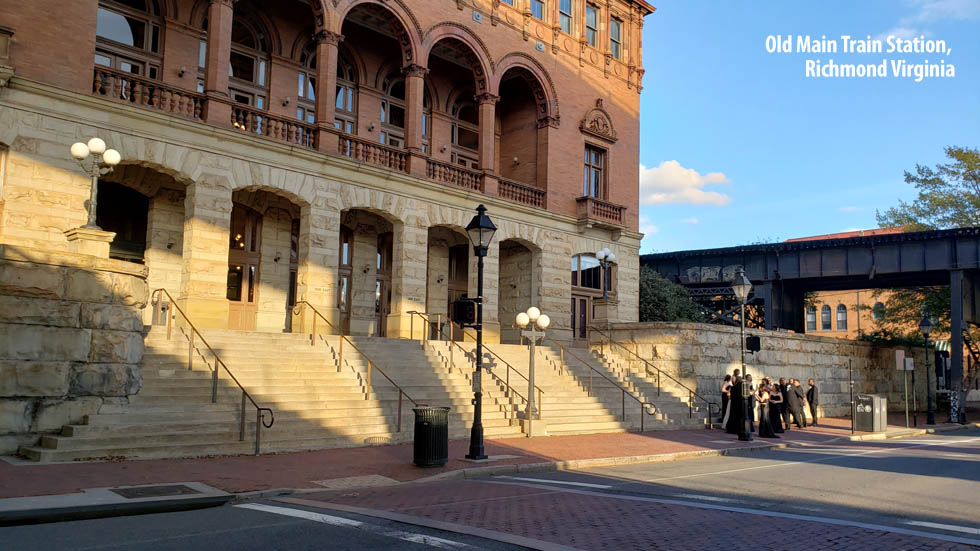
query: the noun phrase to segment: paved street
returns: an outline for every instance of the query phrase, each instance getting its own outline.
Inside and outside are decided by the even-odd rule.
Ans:
[[[637,464],[578,471],[516,474],[476,480],[457,480],[301,494],[196,511],[0,529],[0,541],[25,549],[425,549],[703,549],[717,546],[729,549],[817,550],[826,549],[980,549],[980,428],[905,439],[858,442],[802,442],[790,448],[662,463]]]

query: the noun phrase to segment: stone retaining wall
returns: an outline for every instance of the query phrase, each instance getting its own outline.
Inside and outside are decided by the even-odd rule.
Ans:
[[[759,335],[762,351],[746,355],[746,369],[756,382],[765,376],[777,379],[781,377],[800,379],[805,389],[807,378],[814,378],[820,390],[820,411],[829,416],[849,415],[848,369],[850,364],[855,382],[854,394],[865,393],[886,395],[890,411],[904,411],[904,384],[903,373],[895,369],[895,348],[877,346],[866,342],[781,332],[746,330],[746,335]],[[724,376],[741,367],[738,328],[694,323],[640,323],[636,324],[612,324],[610,332],[613,340],[625,344],[635,352],[697,391],[706,398],[720,403],[720,389]],[[926,373],[923,349],[905,350],[906,357],[914,357],[916,370],[915,390],[921,411],[926,409]],[[600,341],[601,335],[595,331],[592,336],[593,345]],[[618,356],[624,358],[629,355],[620,349]],[[911,394],[911,371],[909,381]]]
[[[65,424],[81,422],[83,415],[95,413],[104,402],[124,400],[138,391],[141,385],[139,366],[143,354],[142,315],[148,296],[145,267],[137,264],[66,252],[53,253],[20,246],[0,245],[0,454],[14,453],[19,445],[33,445],[42,433],[56,432]]]

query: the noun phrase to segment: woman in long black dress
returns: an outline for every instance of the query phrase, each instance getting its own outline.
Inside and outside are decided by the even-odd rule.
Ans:
[[[784,399],[778,385],[771,385],[768,387],[770,392],[769,409],[769,416],[770,422],[777,434],[785,432],[782,423],[782,408],[784,405]]]
[[[768,385],[762,384],[759,389],[757,397],[760,411],[759,414],[759,420],[758,435],[762,438],[780,438],[775,433],[770,418],[769,412],[770,404],[769,406],[770,396]]]
[[[733,386],[729,389],[729,398],[726,416],[725,417],[725,424],[726,432],[730,434],[739,434],[744,419],[743,410],[743,399],[741,395],[742,389],[742,382],[740,377],[735,377]]]
[[[728,406],[730,399],[730,390],[732,386],[731,375],[725,374],[724,381],[721,390],[722,408],[721,406],[722,424],[724,425],[727,420]]]

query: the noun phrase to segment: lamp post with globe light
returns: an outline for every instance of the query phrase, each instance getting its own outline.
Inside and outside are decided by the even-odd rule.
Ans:
[[[602,269],[603,278],[602,295],[601,299],[608,299],[610,267],[616,260],[615,254],[609,248],[603,248],[596,253],[596,257],[599,262]]]
[[[96,210],[99,178],[111,172],[121,161],[121,156],[119,152],[113,149],[107,149],[105,141],[97,137],[93,137],[87,143],[77,142],[70,147],[70,152],[72,156],[91,179],[90,199],[88,203],[88,222],[81,228],[95,230],[101,230],[96,221]]]
[[[745,304],[752,288],[752,284],[745,275],[744,270],[740,268],[738,271],[732,284],[732,289],[736,297],[740,303],[740,338],[741,360],[741,371],[743,379],[741,386],[742,391],[743,409],[743,420],[742,425],[739,429],[738,439],[742,441],[752,441],[751,424],[751,413],[749,395],[750,397],[750,389],[745,379],[747,375],[745,368],[745,344],[744,339],[745,317]]]
[[[484,258],[488,255],[490,243],[497,228],[486,214],[486,208],[481,204],[476,209],[477,213],[468,224],[465,229],[471,241],[475,255],[478,259],[477,298],[475,299],[477,316],[475,328],[476,332],[476,349],[474,385],[474,418],[471,435],[469,451],[465,458],[473,460],[488,459],[484,452],[484,444],[482,420],[482,368],[483,310]]]
[[[929,369],[929,337],[932,328],[932,324],[927,315],[925,315],[919,325],[920,331],[924,338],[925,361],[925,365],[927,389],[927,417],[926,424],[931,425],[936,425],[933,396],[934,390],[930,384]]]
[[[545,336],[545,330],[550,326],[550,318],[546,314],[542,314],[538,308],[532,306],[525,312],[517,314],[515,322],[521,329],[521,336],[528,339],[530,352],[528,378],[528,386],[527,405],[525,416],[527,427],[526,433],[529,438],[534,435],[532,427],[535,410],[534,396],[535,386],[535,348],[538,340]],[[525,329],[531,324],[537,325],[538,331],[532,327]]]

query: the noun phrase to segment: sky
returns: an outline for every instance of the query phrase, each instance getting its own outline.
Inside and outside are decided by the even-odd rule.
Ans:
[[[914,185],[904,183],[903,173],[919,164],[932,166],[945,161],[944,148],[951,145],[980,147],[980,0],[651,0],[657,11],[646,18],[643,33],[644,88],[641,97],[640,184],[640,231],[645,233],[640,253],[724,247],[878,227],[874,213],[916,196]],[[953,64],[956,77],[914,79],[890,76],[883,78],[806,78],[806,60],[843,64],[879,64],[884,60]],[[841,35],[878,38],[887,50],[886,36],[946,41],[947,51],[939,53],[844,53]],[[768,36],[791,36],[794,51],[799,35],[836,40],[838,53],[767,52]]]

